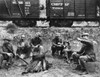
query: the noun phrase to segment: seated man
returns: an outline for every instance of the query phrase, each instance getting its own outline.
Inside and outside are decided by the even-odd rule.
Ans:
[[[4,39],[3,38],[4,42],[2,46],[2,50],[0,52],[0,67],[2,67],[2,64],[3,60],[6,60],[8,65],[13,63],[13,61],[12,60],[15,55],[14,54],[12,44],[9,42],[12,40],[8,39]]]
[[[28,53],[29,47],[25,39],[25,35],[22,35],[20,41],[18,43],[18,48],[16,54],[23,59],[24,58],[26,58]]]
[[[78,62],[80,67],[81,71],[85,72],[86,74],[87,72],[85,65],[85,62],[89,62],[87,61],[94,62],[96,60],[96,56],[94,52],[93,39],[92,42],[90,38],[89,40],[89,34],[88,33],[84,33],[82,36],[82,38],[78,38],[78,39],[83,45],[80,51],[78,52],[74,52],[72,55],[74,60]],[[75,68],[78,69],[79,67]]]
[[[65,41],[64,42],[63,46],[64,44],[64,48],[63,53],[65,57],[67,60],[66,60],[69,64],[71,56],[73,52],[71,51],[71,47],[69,42]]]
[[[47,69],[46,66],[47,68],[47,61],[45,59],[45,55],[44,48],[42,44],[42,40],[40,36],[42,35],[40,33],[36,33],[36,36],[32,39],[31,40],[31,44],[33,48],[32,56],[32,60],[31,60],[29,65],[27,67],[25,71],[26,72],[21,73],[24,74],[25,74],[29,72],[36,72],[43,71]]]
[[[52,56],[54,56],[57,51],[58,55],[60,50],[60,55],[62,55],[64,53],[62,52],[64,48],[63,45],[62,39],[60,38],[60,34],[56,34],[55,38],[52,40],[52,44],[51,48],[52,52]]]

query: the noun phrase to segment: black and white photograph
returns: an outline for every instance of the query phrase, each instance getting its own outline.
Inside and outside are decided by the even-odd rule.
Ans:
[[[100,0],[0,0],[0,77],[100,77]]]

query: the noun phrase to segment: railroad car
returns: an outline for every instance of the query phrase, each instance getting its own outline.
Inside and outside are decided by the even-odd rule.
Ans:
[[[74,20],[75,21],[94,21],[98,20],[99,15],[98,17],[97,14],[97,0],[47,0],[47,15],[50,20],[50,25],[54,25],[55,23],[55,26],[71,26]]]
[[[100,16],[100,15],[97,14],[97,6],[99,6],[100,8],[100,0],[45,0],[45,5],[47,6],[41,5],[42,0],[0,0],[0,20],[8,20],[12,21],[16,24],[22,26],[34,26],[36,25],[36,21],[42,20],[40,21],[48,20],[46,21],[50,22],[50,26],[57,26],[61,27],[63,26],[70,27],[72,25],[73,21],[84,21],[82,20],[89,21],[95,21],[99,20]]]
[[[0,20],[11,20],[18,25],[24,26],[27,25],[34,26],[36,24],[36,20],[40,19],[39,18],[39,13],[40,9],[39,0],[0,0]]]

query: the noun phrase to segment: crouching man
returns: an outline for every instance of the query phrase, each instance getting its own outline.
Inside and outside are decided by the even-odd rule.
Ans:
[[[3,38],[4,42],[2,46],[2,50],[0,52],[0,69],[2,66],[2,64],[5,59],[7,61],[7,65],[11,65],[13,62],[13,60],[12,60],[14,56],[13,47],[11,43],[9,42],[12,40],[8,39],[4,39]]]
[[[31,40],[31,44],[33,48],[32,57],[32,59],[26,68],[27,69],[23,72],[22,73],[22,74],[31,73],[43,71],[47,69],[46,66],[47,68],[47,63],[48,63],[45,59],[45,55],[44,48],[42,44],[42,40],[40,36],[42,35],[40,33],[36,33],[36,36]]]
[[[94,62],[96,60],[96,56],[94,52],[93,40],[89,39],[89,34],[88,33],[84,33],[82,36],[82,38],[77,38],[83,45],[80,51],[78,52],[76,52],[72,54],[74,61],[79,63],[79,64],[76,68],[76,70],[80,70],[79,69],[86,74],[87,73],[88,73],[86,69],[85,64],[87,62]]]
[[[72,52],[70,44],[70,42],[66,41],[64,41],[64,48],[63,53],[67,63],[70,63],[71,56],[73,52]]]
[[[62,40],[59,33],[57,33],[55,37],[52,41],[52,45],[51,48],[52,52],[52,56],[55,56],[56,53],[61,56],[63,55],[63,50],[64,48]],[[59,54],[59,52],[60,52],[60,53]]]
[[[23,59],[25,58],[25,50],[26,52],[25,47],[25,42],[26,44],[25,39],[25,35],[21,35],[21,38],[19,42],[18,43],[18,48],[16,52],[17,55]]]

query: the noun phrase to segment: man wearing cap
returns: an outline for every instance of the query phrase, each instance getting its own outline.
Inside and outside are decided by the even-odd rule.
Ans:
[[[31,39],[31,46],[33,47],[32,56],[32,61],[31,59],[30,63],[25,71],[26,72],[21,73],[24,74],[25,74],[29,72],[38,72],[44,70],[46,70],[46,62],[44,53],[44,49],[42,44],[41,33],[39,32],[38,31],[33,39]]]
[[[70,63],[70,59],[72,54],[73,53],[71,49],[70,42],[68,41],[64,41],[63,44],[64,47],[63,52],[65,59],[66,57],[66,62]]]
[[[58,54],[60,50],[60,55],[62,55],[62,53],[63,49],[64,49],[62,40],[60,36],[61,35],[57,33],[53,40],[52,39],[52,44],[51,48],[52,52],[52,56],[54,56],[57,51]]]
[[[20,40],[19,43],[19,47],[24,47],[25,45],[25,35],[22,35]]]
[[[25,52],[24,54],[25,50],[24,52],[25,44],[25,35],[21,35],[21,38],[19,42],[18,43],[18,48],[16,54],[20,56],[21,58],[25,58]]]
[[[7,61],[7,64],[12,64],[14,62],[12,60],[15,55],[14,55],[12,43],[11,45],[10,41],[12,40],[8,39],[4,39],[3,38],[4,42],[2,46],[2,49],[0,53],[0,67],[2,67],[2,63],[4,59],[5,60]]]
[[[43,44],[41,37],[41,33],[39,32],[38,31],[33,39],[31,39],[31,46],[33,46],[34,50],[34,51],[39,51],[40,55],[41,54],[45,51],[44,50],[42,43]],[[39,49],[40,50],[38,50],[38,49]]]
[[[73,53],[72,55],[75,61],[79,62],[79,64],[76,69],[80,68],[81,70],[82,71],[86,73],[87,73],[86,67],[85,66],[85,62],[94,62],[96,60],[96,56],[94,52],[94,49],[93,40],[89,39],[89,34],[88,33],[84,33],[82,36],[82,38],[77,38],[77,40],[79,40],[83,45],[80,51],[78,52]]]

